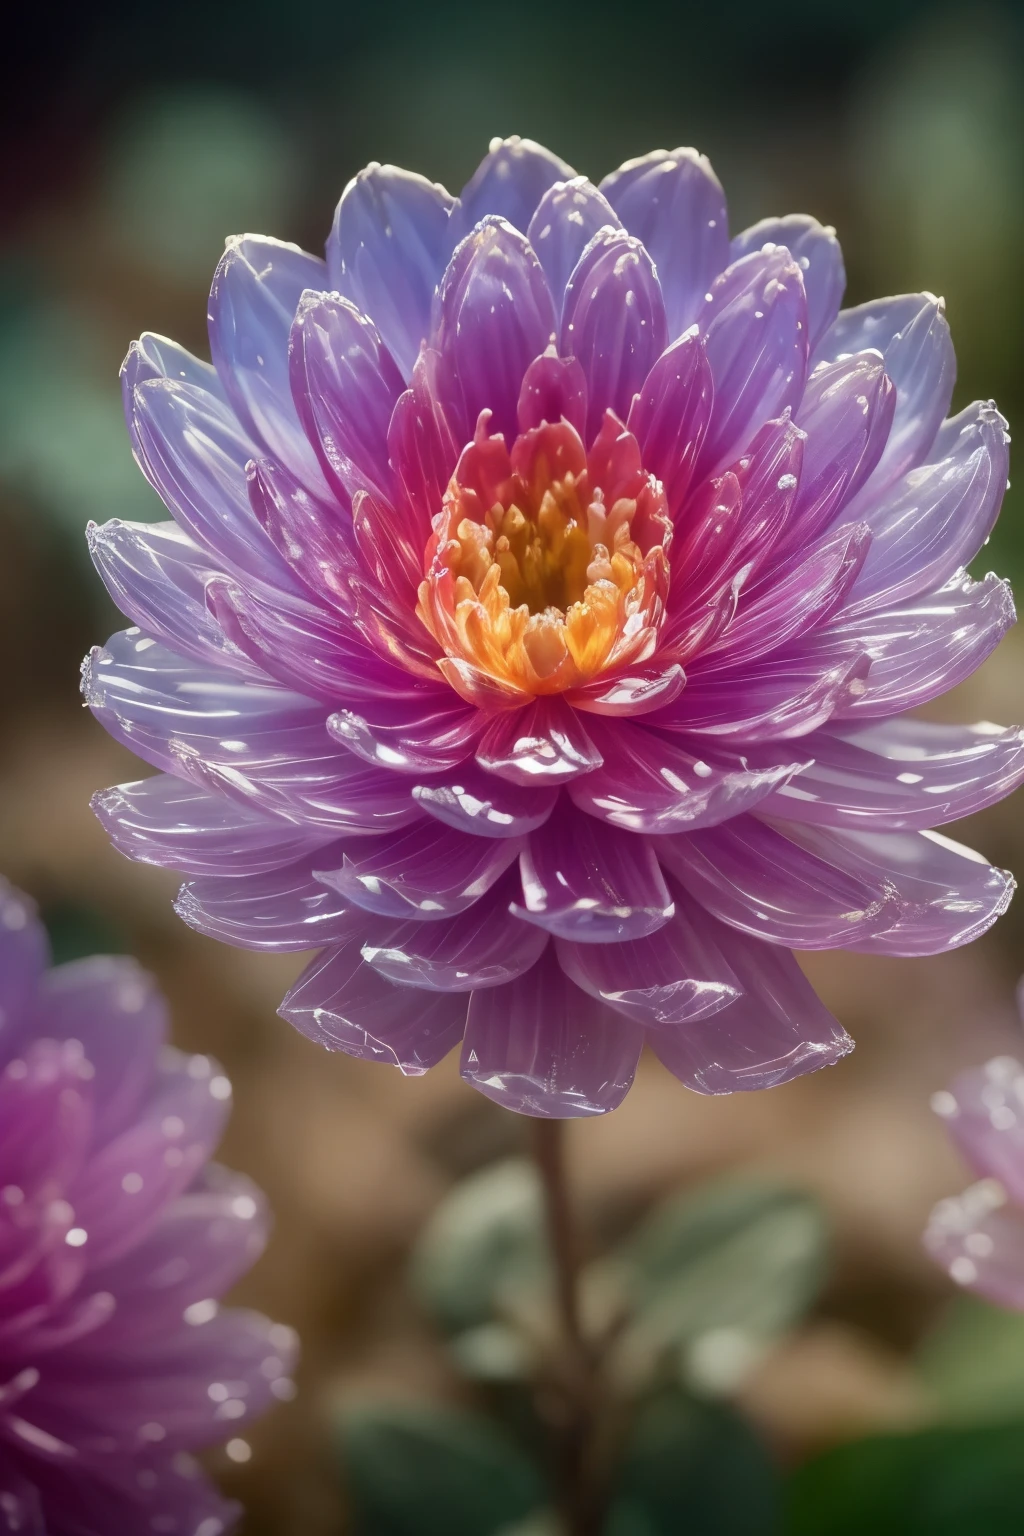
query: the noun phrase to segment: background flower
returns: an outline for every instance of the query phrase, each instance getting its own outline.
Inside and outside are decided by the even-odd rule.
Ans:
[[[462,1040],[462,1075],[499,1102],[531,1114],[599,1114],[622,1101],[645,1038],[682,1081],[704,1093],[767,1086],[840,1058],[852,1044],[806,983],[791,950],[834,947],[896,955],[937,953],[975,938],[1008,904],[1012,879],[929,829],[993,802],[1024,777],[1020,731],[928,725],[905,714],[972,673],[1014,619],[1007,583],[963,573],[992,527],[1006,482],[1006,425],[989,402],[947,420],[955,363],[941,301],[919,293],[839,311],[845,278],[835,234],[804,215],[764,221],[729,241],[724,195],[707,161],[687,149],[628,162],[596,188],[539,145],[498,140],[458,199],[414,174],[372,165],[346,188],[323,261],[252,235],[230,241],[210,293],[212,368],[153,335],[133,346],[122,376],[135,457],[176,518],[155,528],[115,522],[89,530],[92,553],[116,602],[138,624],[86,658],[82,690],[100,721],[163,773],[98,795],[95,808],[122,852],[189,872],[178,911],[203,932],[257,949],[325,948],[285,999],[281,1012],[320,1043],[422,1073]]]
[[[189,1453],[222,1440],[291,1389],[292,1331],[245,1310],[219,1310],[218,1299],[261,1253],[269,1224],[262,1196],[249,1180],[208,1163],[229,1109],[230,1085],[209,1057],[184,1055],[167,1047],[165,1005],[146,974],[131,960],[97,957],[46,970],[47,940],[29,901],[4,883],[0,887],[0,1530],[40,1536],[153,1536],[216,1536],[232,1527],[239,1509],[221,1498]]]

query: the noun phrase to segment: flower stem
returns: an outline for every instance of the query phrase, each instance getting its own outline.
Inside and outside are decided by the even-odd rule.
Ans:
[[[580,1247],[573,1220],[566,1175],[564,1121],[538,1118],[531,1122],[533,1134],[532,1148],[544,1195],[546,1225],[554,1275],[564,1394],[560,1423],[556,1427],[556,1476],[559,1505],[567,1536],[598,1536],[602,1522],[599,1494],[593,1468],[594,1441],[597,1418],[598,1355],[586,1337],[581,1317],[579,1289]]]

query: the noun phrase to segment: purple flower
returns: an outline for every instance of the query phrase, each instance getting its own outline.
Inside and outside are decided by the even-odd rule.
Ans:
[[[229,1107],[230,1085],[206,1056],[183,1056],[166,1045],[166,1006],[150,980],[130,959],[97,957],[48,970],[46,937],[27,899],[0,881],[0,1532],[34,1536],[215,1536],[233,1526],[239,1510],[220,1497],[188,1453],[223,1439],[292,1388],[287,1373],[294,1351],[292,1332],[251,1312],[218,1309],[217,1298],[249,1268],[263,1248],[268,1222],[261,1194],[247,1179],[208,1163]]]
[[[949,1088],[934,1095],[931,1107],[945,1120],[952,1139],[980,1179],[960,1195],[942,1200],[933,1210],[924,1237],[925,1248],[958,1284],[984,1295],[996,1303],[1024,1311],[1024,1064],[1005,1055],[960,1075]],[[1017,994],[1024,1013],[1024,983]]]
[[[964,574],[995,521],[1008,472],[1005,424],[990,402],[947,420],[955,363],[941,301],[922,293],[839,310],[845,279],[835,234],[805,215],[764,221],[729,241],[724,194],[707,161],[688,149],[632,160],[595,187],[537,144],[498,140],[458,199],[413,173],[373,164],[346,187],[323,260],[262,236],[232,238],[214,279],[209,310],[213,368],[151,334],[133,346],[122,373],[134,453],[175,521],[89,529],[93,555],[111,593],[135,625],[86,659],[83,691],[98,720],[161,773],[98,795],[94,808],[122,852],[189,873],[177,909],[199,931],[254,949],[323,949],[283,1002],[282,1014],[321,1044],[421,1073],[461,1043],[463,1076],[492,1099],[532,1115],[604,1113],[624,1098],[644,1040],[687,1085],[708,1094],[769,1086],[842,1057],[852,1044],[806,983],[791,951],[833,947],[905,956],[939,952],[975,938],[1008,904],[1011,877],[930,830],[1000,798],[1024,778],[1022,731],[926,724],[909,713],[972,673],[1015,617],[1007,583]]]

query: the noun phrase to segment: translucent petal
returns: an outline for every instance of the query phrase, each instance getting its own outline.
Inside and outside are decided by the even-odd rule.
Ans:
[[[317,867],[317,877],[362,909],[387,917],[438,921],[463,911],[484,895],[516,858],[522,848],[518,839],[488,839],[463,835],[434,821],[426,821],[406,831],[348,844],[340,868]]]
[[[555,303],[556,315],[560,316],[562,300],[572,272],[589,241],[604,227],[621,228],[618,216],[602,193],[583,176],[551,185],[540,201],[525,232],[544,269]]]
[[[414,787],[412,792],[415,802],[430,815],[459,831],[481,836],[503,838],[518,837],[535,830],[546,822],[557,804],[558,787],[521,786],[484,771],[475,763],[464,763],[446,774]]]
[[[461,193],[452,215],[452,231],[453,243],[469,233],[479,221],[488,216],[498,216],[524,234],[545,192],[557,182],[572,180],[575,174],[570,166],[538,143],[515,135],[508,138],[493,140],[487,154]]]
[[[810,344],[812,348],[836,318],[845,288],[846,278],[841,250],[834,229],[807,215],[797,214],[776,218],[764,218],[733,238],[730,248],[730,259],[734,260],[771,244],[785,247],[801,267],[808,304]]]
[[[182,886],[175,901],[175,910],[184,921],[201,933],[239,947],[272,952],[293,952],[339,944],[355,931],[365,932],[369,921],[361,911],[354,915],[338,893],[314,878],[312,864],[334,862],[342,857],[341,845],[331,845],[286,867],[240,877],[216,875],[195,879]]]

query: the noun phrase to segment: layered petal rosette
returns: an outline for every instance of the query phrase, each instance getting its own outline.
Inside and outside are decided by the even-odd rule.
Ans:
[[[1015,617],[1007,583],[964,572],[990,532],[1008,476],[1005,423],[989,402],[947,420],[955,363],[941,301],[922,293],[840,310],[844,273],[835,234],[804,215],[766,220],[730,240],[724,194],[707,161],[688,149],[631,160],[596,187],[535,143],[498,140],[458,199],[413,173],[372,164],[346,187],[323,260],[262,236],[232,239],[214,279],[209,309],[212,368],[151,334],[132,346],[122,377],[134,454],[174,518],[156,527],[111,523],[88,533],[96,565],[132,625],[86,659],[83,692],[98,719],[160,773],[99,795],[95,809],[122,852],[187,872],[178,910],[199,931],[258,950],[322,950],[284,1001],[282,1014],[322,1044],[421,1073],[458,1045],[465,1078],[500,1103],[537,1116],[600,1114],[622,1101],[645,1039],[685,1084],[709,1094],[765,1087],[840,1058],[852,1043],[805,982],[792,951],[834,946],[897,955],[931,954],[971,940],[1007,906],[1012,880],[932,829],[996,800],[1024,778],[1021,731],[926,724],[912,712],[973,672]]]
[[[941,1200],[933,1210],[924,1238],[926,1249],[957,1283],[1003,1306],[1024,1311],[1024,1062],[1005,1055],[961,1074],[948,1089],[933,1095],[932,1107],[945,1123],[952,1139],[978,1179],[960,1195]],[[1024,983],[1018,990],[1018,1000],[1024,1015]]]
[[[149,978],[129,959],[97,957],[47,970],[46,938],[28,900],[0,881],[0,1532],[31,1536],[218,1536],[234,1527],[239,1510],[219,1495],[189,1454],[226,1438],[291,1388],[292,1332],[251,1312],[219,1309],[218,1300],[262,1251],[268,1224],[263,1198],[247,1179],[209,1163],[229,1107],[230,1085],[208,1057],[183,1055],[167,1047],[165,1005]]]

